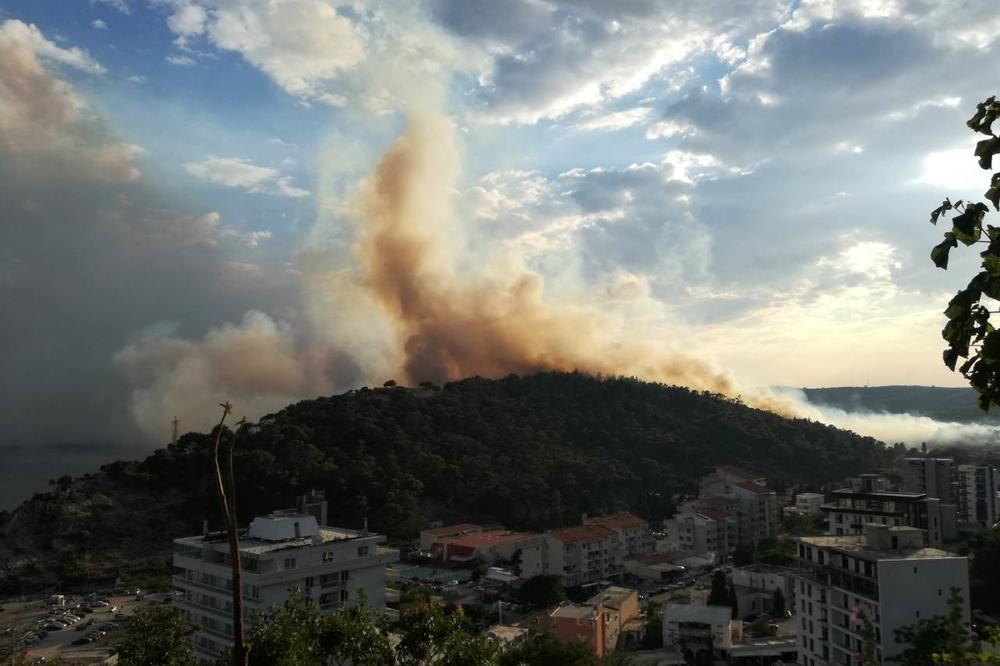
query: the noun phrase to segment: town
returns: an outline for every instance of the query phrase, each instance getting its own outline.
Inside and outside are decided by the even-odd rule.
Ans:
[[[239,546],[246,617],[265,618],[297,596],[325,615],[361,604],[380,615],[389,634],[415,598],[464,611],[499,654],[543,637],[584,646],[595,658],[617,655],[624,663],[662,666],[688,664],[759,664],[844,665],[862,661],[868,649],[880,663],[891,662],[908,649],[906,629],[920,620],[946,616],[956,603],[963,622],[987,626],[995,620],[970,606],[969,559],[945,550],[961,536],[992,528],[998,519],[998,470],[992,466],[965,464],[926,455],[903,458],[899,469],[865,474],[825,488],[773,490],[762,475],[740,467],[723,464],[699,480],[697,497],[679,497],[674,515],[655,527],[629,511],[582,518],[581,524],[535,533],[471,523],[426,526],[415,541],[388,545],[383,534],[331,526],[336,520],[321,491],[300,496],[297,506],[254,518],[240,534]],[[225,533],[206,533],[175,538],[171,588],[149,592],[117,589],[78,598],[68,595],[7,603],[2,620],[9,639],[3,655],[23,654],[27,660],[59,659],[64,664],[117,663],[122,654],[112,638],[124,630],[142,604],[166,604],[178,609],[193,631],[190,637],[197,660],[212,664],[232,647],[233,619],[231,564]]]

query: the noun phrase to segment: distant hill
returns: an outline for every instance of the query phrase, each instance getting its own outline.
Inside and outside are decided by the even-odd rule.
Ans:
[[[756,469],[776,482],[835,480],[886,464],[892,453],[879,442],[817,422],[786,419],[716,395],[626,379],[600,379],[575,373],[553,373],[497,380],[469,379],[439,387],[365,389],[300,402],[261,419],[237,445],[238,508],[243,521],[260,512],[293,504],[293,497],[312,488],[326,490],[332,524],[359,528],[367,517],[370,527],[400,539],[414,536],[426,519],[468,519],[501,523],[513,528],[540,529],[579,522],[582,515],[628,508],[656,521],[666,515],[672,493],[694,490],[697,478],[715,464],[730,463]],[[101,472],[74,479],[67,477],[0,520],[0,564],[38,557],[41,573],[28,569],[32,575],[100,570],[145,556],[166,554],[174,537],[200,532],[203,518],[216,523],[215,501],[209,484],[211,435],[192,432],[141,461],[121,461],[102,466]]]
[[[919,386],[879,386],[875,387],[843,387],[803,389],[809,402],[820,405],[826,405],[852,412],[862,411],[873,412],[904,413],[927,416],[936,420],[966,423],[980,422],[1000,424],[1000,410],[994,409],[987,415],[976,404],[977,392],[971,388],[954,388]]]

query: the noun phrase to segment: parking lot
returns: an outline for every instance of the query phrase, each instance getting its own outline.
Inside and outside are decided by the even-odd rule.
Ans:
[[[8,657],[13,646],[16,652],[24,650],[30,660],[44,661],[67,655],[75,649],[92,648],[110,645],[138,608],[144,605],[163,602],[164,595],[136,595],[134,590],[118,590],[107,595],[67,596],[60,600],[54,596],[46,599],[5,603],[0,618],[0,657]]]

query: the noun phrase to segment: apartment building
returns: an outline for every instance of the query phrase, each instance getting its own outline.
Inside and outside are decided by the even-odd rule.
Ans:
[[[950,588],[959,588],[965,602],[964,614],[967,620],[969,592],[967,558],[925,546],[922,530],[905,526],[896,527],[867,524],[859,536],[825,536],[796,538],[799,572],[793,577],[798,618],[798,663],[803,666],[849,665],[860,660],[863,649],[861,613],[873,622],[880,663],[886,663],[907,646],[895,643],[895,630],[918,620],[946,614]]]
[[[738,504],[737,529],[737,538],[740,543],[749,543],[775,536],[778,528],[778,503],[776,493],[768,487],[763,476],[755,472],[731,465],[721,465],[701,480],[699,493],[701,498],[722,497],[736,500]]]
[[[784,610],[794,610],[795,587],[791,578],[798,571],[792,568],[758,564],[749,566],[734,568],[731,572],[729,578],[735,593],[739,618],[755,616],[763,612],[773,612],[776,594],[779,590],[784,600]]]
[[[381,546],[385,539],[382,535],[320,525],[314,515],[293,511],[282,511],[255,518],[239,540],[244,600],[244,617],[248,623],[255,612],[263,614],[284,604],[293,588],[316,604],[322,614],[356,604],[363,594],[370,606],[381,610],[385,604],[385,565],[398,560],[398,552]],[[196,655],[199,659],[213,661],[232,643],[231,564],[228,541],[224,532],[181,538],[174,540],[173,564],[179,573],[173,577],[174,588],[181,593],[175,603],[196,630],[193,636]]]
[[[521,549],[521,570],[560,576],[567,587],[618,577],[624,572],[625,546],[619,534],[613,529],[597,525],[584,525],[553,530],[544,533],[536,545],[530,544]]]
[[[447,526],[440,526],[422,530],[419,535],[419,546],[421,551],[425,553],[429,553],[436,542],[471,534],[479,533],[483,531],[483,527],[470,523],[461,523]]]
[[[731,617],[732,609],[727,606],[702,606],[668,603],[663,606],[663,647],[668,648],[675,648],[680,651],[690,664],[692,659],[697,663],[711,663],[715,660],[726,659],[733,646],[733,635],[738,629]]]
[[[958,496],[958,485],[957,470],[953,459],[949,458],[915,457],[908,457],[903,460],[900,469],[901,480],[900,490],[909,492],[924,493],[929,497],[940,499],[942,504],[957,504]]]
[[[626,625],[640,617],[640,612],[638,592],[633,589],[616,586],[611,586],[589,599],[587,603],[594,608],[603,607],[605,614],[605,631],[604,644],[606,652],[613,652],[618,648],[619,640]]]
[[[594,606],[583,604],[564,603],[556,607],[530,615],[520,622],[517,626],[539,633],[547,634],[564,642],[578,641],[587,644],[597,657],[602,657],[608,652],[605,643],[607,615],[601,603]]]
[[[584,517],[582,522],[586,525],[595,525],[605,527],[614,530],[618,535],[624,545],[627,556],[640,556],[653,554],[655,547],[655,542],[647,521],[628,512],[621,512],[602,516]]]
[[[737,520],[721,511],[708,509],[697,511],[681,511],[672,518],[665,521],[666,543],[667,550],[687,552],[698,554],[715,554],[720,562],[726,561],[737,540]]]
[[[814,518],[822,516],[822,506],[825,501],[824,495],[819,493],[800,493],[795,495],[795,499],[794,506],[797,512],[803,515]]]
[[[835,536],[861,535],[866,525],[871,524],[893,527],[908,526],[926,531],[927,545],[938,547],[946,540],[954,538],[957,534],[956,516],[949,504],[943,510],[939,499],[927,497],[926,493],[894,491],[869,491],[862,489],[847,488],[832,491],[832,502],[821,506],[828,519],[828,534]]]
[[[989,529],[1000,520],[1000,513],[998,513],[998,491],[1000,491],[1000,474],[997,469],[991,465],[976,465],[957,465],[958,489],[958,505],[959,521],[964,525],[978,528]]]
[[[489,530],[469,533],[434,542],[430,549],[432,556],[443,563],[462,564],[481,561],[492,567],[500,562],[510,562],[516,559],[523,548],[530,547],[541,538],[539,534],[504,530]]]

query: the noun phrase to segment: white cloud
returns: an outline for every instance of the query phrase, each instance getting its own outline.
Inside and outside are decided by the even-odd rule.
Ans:
[[[690,135],[696,132],[696,128],[692,125],[685,123],[672,120],[662,120],[651,124],[647,127],[645,135],[647,139],[652,140],[670,138],[674,136],[685,136]]]
[[[195,60],[189,56],[179,55],[170,55],[166,57],[166,61],[170,64],[178,66],[191,66],[195,64]]]
[[[239,53],[247,61],[265,73],[288,93],[306,102],[316,101],[333,106],[343,106],[345,99],[327,90],[327,84],[359,63],[364,56],[364,40],[361,33],[350,20],[325,0],[300,0],[281,2],[266,0],[174,0],[175,10],[167,19],[168,26],[185,45],[190,38],[203,37],[218,49]],[[192,64],[187,56],[172,56],[172,64]]]
[[[91,24],[94,29],[101,30],[108,30],[108,26],[103,20],[99,19],[95,19]]]
[[[833,149],[835,153],[843,153],[860,154],[864,152],[864,148],[861,144],[856,144],[846,141],[841,141],[834,145]]]
[[[128,14],[132,11],[128,0],[90,0],[91,4],[104,4],[112,7],[123,13]]]
[[[970,147],[941,150],[928,153],[923,159],[922,172],[917,182],[939,187],[958,190],[985,190],[988,185],[989,176],[987,172],[979,168],[977,161],[973,154],[973,149]]]
[[[642,123],[648,119],[652,112],[650,107],[637,107],[624,110],[591,117],[576,122],[573,127],[577,129],[591,131],[615,131],[625,129]]]
[[[276,169],[258,166],[244,159],[233,157],[221,157],[211,156],[200,161],[187,163],[183,166],[190,174],[200,179],[229,187],[244,189],[249,192],[294,198],[308,196],[310,191],[292,186],[290,177],[284,176]]]
[[[44,60],[61,64],[92,74],[103,74],[105,69],[84,50],[77,47],[63,48],[48,40],[34,24],[28,24],[15,19],[9,19],[0,24],[0,36],[22,44],[31,49],[34,54]]]

